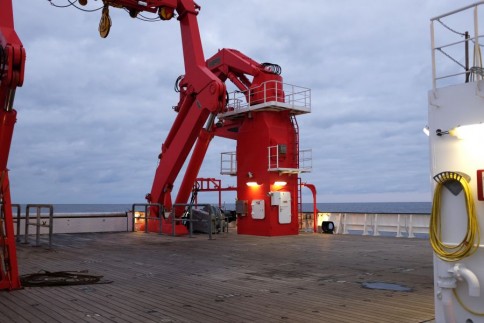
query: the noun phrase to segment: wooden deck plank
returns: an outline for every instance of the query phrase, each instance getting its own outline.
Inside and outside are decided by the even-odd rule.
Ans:
[[[69,318],[61,315],[52,311],[50,302],[49,302],[43,298],[36,297],[31,293],[20,293],[20,291],[15,291],[10,294],[12,300],[15,304],[16,309],[21,309],[19,315],[23,315],[29,322],[45,322],[47,323],[62,322]],[[41,313],[39,318],[39,312]]]
[[[33,273],[43,269],[51,271],[68,270],[87,270],[91,273],[103,275],[114,283],[81,286],[38,288],[30,288],[0,295],[0,311],[10,318],[23,311],[14,304],[30,307],[23,314],[26,322],[212,322],[373,322],[423,322],[433,318],[433,280],[432,253],[427,241],[415,239],[404,239],[342,235],[305,234],[287,237],[264,237],[240,236],[234,233],[208,240],[206,236],[174,237],[140,233],[105,233],[101,234],[62,234],[54,236],[54,250],[49,250],[22,245],[18,247],[19,266],[22,274]],[[361,283],[372,281],[398,283],[411,288],[412,292],[381,291],[362,288]],[[40,299],[42,310],[30,305],[33,299]]]

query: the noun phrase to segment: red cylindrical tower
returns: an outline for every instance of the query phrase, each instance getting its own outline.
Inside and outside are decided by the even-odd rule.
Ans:
[[[291,120],[290,110],[276,111],[265,110],[246,113],[239,129],[237,141],[237,202],[239,206],[244,205],[243,211],[239,212],[237,228],[239,234],[246,234],[270,236],[298,234],[298,209],[297,205],[298,197],[298,177],[294,170],[298,169],[298,147],[297,132]]]

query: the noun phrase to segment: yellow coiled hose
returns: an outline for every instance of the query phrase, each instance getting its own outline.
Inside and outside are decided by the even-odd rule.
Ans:
[[[430,220],[430,243],[436,255],[441,259],[445,261],[454,262],[469,256],[477,251],[480,243],[480,237],[479,226],[474,203],[471,191],[467,181],[462,175],[454,172],[443,172],[436,176],[438,184],[435,189],[433,200],[432,210]],[[441,214],[441,193],[445,183],[451,181],[456,181],[460,183],[464,192],[466,204],[467,216],[467,228],[466,233],[462,241],[456,245],[452,245],[444,243],[441,238],[442,234],[441,225],[442,225]]]

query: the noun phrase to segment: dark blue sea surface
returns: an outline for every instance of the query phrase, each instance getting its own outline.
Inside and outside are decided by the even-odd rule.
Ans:
[[[339,212],[356,213],[399,213],[403,214],[408,213],[430,213],[431,209],[431,202],[382,202],[380,203],[318,203],[317,205],[319,212],[331,212],[335,213]],[[54,213],[93,213],[116,212],[125,212],[131,210],[132,204],[54,204]],[[310,203],[303,203],[303,212],[313,212],[313,205]],[[234,205],[226,205],[226,209],[235,209]],[[22,211],[25,212],[25,205],[22,205]]]

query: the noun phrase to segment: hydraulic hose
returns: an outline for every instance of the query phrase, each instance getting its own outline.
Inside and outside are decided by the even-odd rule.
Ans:
[[[458,261],[475,253],[478,249],[480,242],[480,238],[479,225],[476,213],[474,202],[470,188],[466,179],[460,174],[453,172],[445,172],[438,174],[435,178],[438,184],[435,189],[434,193],[432,209],[430,220],[430,243],[436,255],[441,259],[445,261],[452,262]],[[447,244],[442,241],[442,232],[441,227],[442,223],[441,214],[441,202],[442,188],[448,183],[453,181],[460,184],[464,193],[466,205],[467,221],[467,228],[466,233],[462,241],[458,245]]]

